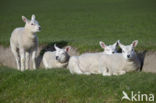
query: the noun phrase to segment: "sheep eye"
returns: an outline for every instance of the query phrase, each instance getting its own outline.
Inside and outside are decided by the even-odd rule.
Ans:
[[[34,25],[32,22],[31,25]]]

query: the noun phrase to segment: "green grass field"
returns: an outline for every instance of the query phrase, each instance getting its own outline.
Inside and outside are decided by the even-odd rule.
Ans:
[[[100,51],[99,41],[103,41],[107,44],[111,44],[120,39],[121,43],[130,44],[134,40],[139,40],[139,43],[136,49],[139,50],[156,50],[156,0],[0,0],[0,45],[9,46],[9,39],[12,32],[14,28],[24,26],[21,16],[23,15],[30,19],[31,15],[34,13],[42,28],[42,32],[38,33],[40,45],[51,44],[55,42],[61,42],[63,41],[76,48],[78,48],[79,52],[94,51]],[[20,72],[11,68],[4,67],[0,67],[0,102],[3,103],[73,103],[120,103],[122,95],[123,90],[127,92],[130,96],[130,91],[145,93],[154,93],[156,96],[156,75],[151,73],[145,73],[141,72],[129,73],[119,76],[104,77],[100,75],[83,76],[85,75],[74,75],[70,74],[68,70],[63,69],[57,70],[45,70],[41,69],[33,71],[28,71]],[[132,103],[127,101],[122,101],[122,103]]]
[[[122,43],[129,44],[136,39],[140,40],[137,49],[152,49],[156,50],[156,4],[156,0],[32,0],[1,0],[0,7],[0,44],[7,45],[9,44],[9,38],[13,29],[17,27],[24,26],[23,20],[22,22],[21,18],[22,14],[29,18],[30,18],[32,14],[36,14],[37,19],[42,27],[42,32],[38,33],[39,39],[40,44],[45,44],[53,42],[65,41],[69,44],[77,48],[81,51],[90,51],[100,50],[98,43],[101,39],[107,44],[113,43],[117,40],[120,39]]]
[[[136,72],[134,73],[127,73],[126,75],[118,76],[104,77],[101,75],[93,75],[89,76],[81,75],[74,75],[70,74],[68,70],[63,69],[55,70],[57,69],[51,70],[45,70],[39,69],[41,70],[30,71],[20,72],[16,70],[4,67],[0,67],[0,102],[3,103],[11,103],[9,102],[16,103],[120,103],[121,97],[123,96],[122,92],[123,90],[129,94],[130,96],[130,92],[133,91],[136,93],[139,91],[142,93],[146,93],[148,94],[152,93],[156,95],[156,75],[151,73]],[[121,102],[124,103],[132,103],[126,100],[125,100]]]

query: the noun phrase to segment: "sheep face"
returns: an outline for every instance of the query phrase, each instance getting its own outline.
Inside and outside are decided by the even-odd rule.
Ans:
[[[25,23],[25,29],[29,30],[31,32],[36,33],[34,32],[38,32],[42,29],[41,28],[38,22],[35,18],[35,17],[34,13],[31,18],[31,20],[28,20],[26,17],[22,16],[22,19]]]
[[[103,48],[104,49],[104,53],[107,54],[112,54],[117,53],[117,49],[118,41],[116,42],[112,45],[106,45],[104,42],[100,41],[99,43],[102,49]]]
[[[122,44],[119,42],[119,45],[122,50],[122,52],[123,56],[127,59],[132,59],[134,57],[135,53],[134,49],[137,45],[138,44],[138,40],[136,40],[131,43],[133,44],[127,45],[126,46]]]
[[[70,56],[68,54],[70,47],[71,46],[67,46],[65,49],[61,49],[55,45],[54,46],[54,47],[56,51],[55,56],[56,56],[56,60],[61,63],[65,63],[68,62]]]

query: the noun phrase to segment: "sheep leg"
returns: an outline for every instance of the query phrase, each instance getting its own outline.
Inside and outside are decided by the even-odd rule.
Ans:
[[[90,75],[92,73],[87,72],[83,73],[86,75]]]
[[[119,70],[119,75],[122,75],[126,73],[126,71],[122,71],[124,70],[120,71]]]
[[[116,72],[114,72],[113,75],[117,76],[120,75]]]
[[[127,72],[122,70],[118,72],[114,72],[113,75],[117,75],[116,76],[125,74]]]
[[[36,51],[34,51],[32,52],[32,56],[33,68],[35,71],[36,67]]]
[[[75,57],[71,58],[70,62],[68,66],[69,69],[72,74],[83,74],[80,69],[78,63],[79,63],[77,59],[78,58],[73,58]]]
[[[25,53],[24,49],[20,49],[21,62],[21,71],[24,71],[25,67]]]
[[[101,71],[102,69],[102,75],[105,76],[111,76],[111,74],[108,68],[102,67]]]
[[[83,74],[80,70],[77,64],[75,62],[75,64],[71,66],[73,67],[69,67],[73,69],[70,69],[70,71],[73,75],[74,73],[77,74]]]
[[[79,64],[79,60],[75,59],[75,62],[73,59],[73,69],[76,74],[81,74],[79,75],[83,74],[81,71]]]
[[[19,71],[20,69],[20,61],[19,52],[17,50],[17,48],[16,48],[11,45],[11,49],[14,56],[16,60],[17,68]]]
[[[28,52],[26,52],[26,62],[25,63],[26,69],[27,71],[30,67],[29,61],[30,59],[30,53]]]
[[[103,72],[102,75],[105,76],[111,76],[111,74],[109,73]]]
[[[45,57],[43,57],[43,63],[45,67],[45,69],[48,69],[48,64]]]

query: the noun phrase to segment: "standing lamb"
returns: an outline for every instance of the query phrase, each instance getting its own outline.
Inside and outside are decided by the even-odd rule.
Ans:
[[[98,66],[99,66],[99,58],[103,55],[105,54],[110,55],[114,53],[116,53],[116,49],[118,42],[118,41],[112,45],[108,46],[103,43],[104,42],[99,42],[100,45],[103,49],[104,47],[104,52],[94,53],[86,53],[79,56],[72,56],[69,61],[68,66],[68,68],[72,74],[87,74],[85,75],[93,74],[97,74],[101,73],[101,72]],[[106,53],[105,51],[106,49]]]
[[[35,15],[32,15],[31,20],[28,20],[26,17],[22,16],[22,20],[25,22],[25,26],[24,27],[20,27],[15,29],[14,30],[11,35],[10,42],[11,50],[13,54],[15,57],[17,65],[17,69],[23,71],[24,71],[24,70],[29,68],[29,62],[30,54],[32,54],[33,69],[36,69],[36,55],[38,47],[38,38],[36,34],[37,31],[38,33],[41,29],[41,28],[37,20],[35,20]]]
[[[67,66],[68,64],[69,59],[70,57],[68,53],[71,48],[72,47],[68,46],[64,49],[61,49],[55,45],[54,46],[54,47],[56,51],[50,52],[52,51],[48,51],[44,53],[43,58],[43,63],[46,69],[53,68],[62,68]]]
[[[134,50],[134,47],[136,47],[138,43],[138,40],[136,40],[132,42],[132,44],[126,46],[122,44],[119,41],[119,46],[121,47],[122,51],[122,53],[118,53],[110,55],[102,55],[99,59],[99,68],[101,72],[104,76],[107,75],[121,75],[126,73],[127,72],[136,71],[140,69],[141,65],[141,64]]]

